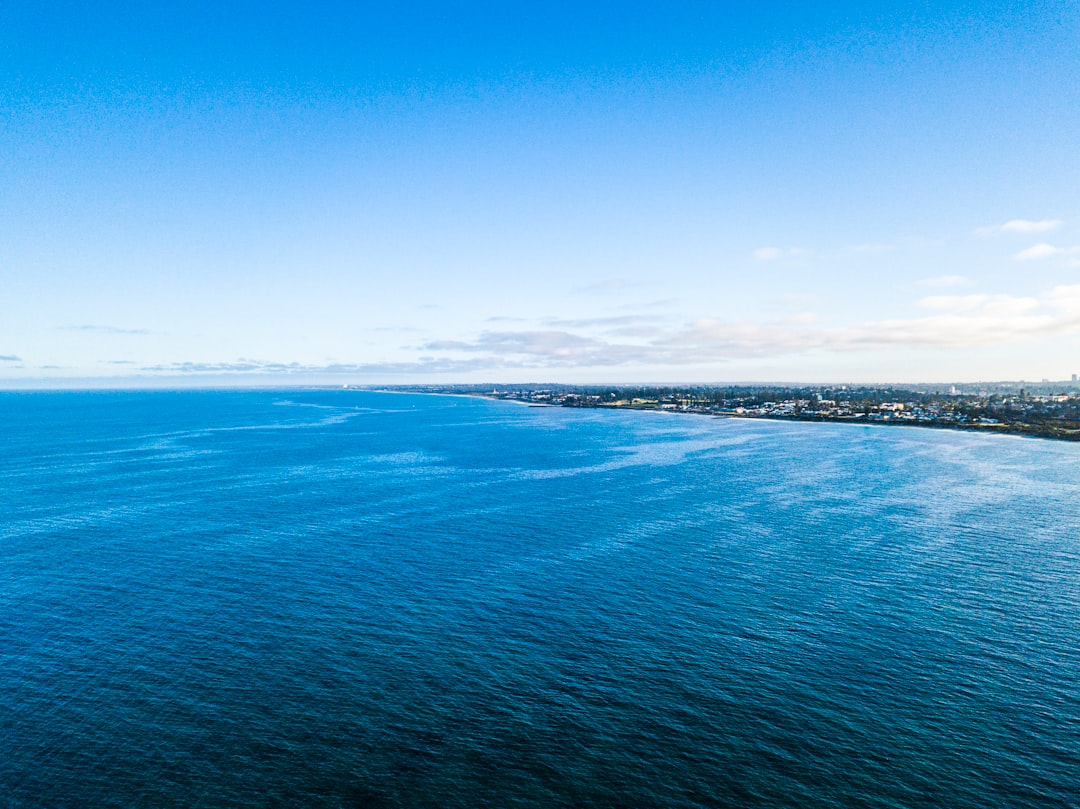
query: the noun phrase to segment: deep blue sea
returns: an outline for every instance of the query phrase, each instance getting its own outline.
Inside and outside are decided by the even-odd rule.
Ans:
[[[64,392],[0,394],[0,807],[927,807],[1080,807],[1080,445],[960,432],[546,408],[458,397],[292,390],[243,392]]]

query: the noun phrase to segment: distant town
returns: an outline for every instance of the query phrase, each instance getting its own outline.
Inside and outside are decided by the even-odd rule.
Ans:
[[[663,386],[526,384],[490,385],[413,386],[394,388],[418,392],[473,395],[543,406],[661,411],[731,417],[914,426],[973,430],[1080,441],[1080,385],[1075,374],[1069,382],[1012,382],[900,387],[848,385],[679,385]]]

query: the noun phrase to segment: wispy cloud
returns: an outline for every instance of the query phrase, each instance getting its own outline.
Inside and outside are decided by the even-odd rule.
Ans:
[[[421,357],[416,360],[398,362],[311,364],[293,362],[289,363],[243,359],[232,362],[213,363],[188,361],[142,366],[139,370],[150,374],[205,375],[276,375],[287,376],[340,375],[372,376],[451,373],[465,373],[473,371],[523,367],[523,363],[495,358],[457,359],[451,358]]]
[[[19,356],[13,355],[0,355],[0,362],[21,362],[22,360]]]
[[[595,339],[557,330],[500,332],[483,332],[473,341],[435,341],[424,346],[425,350],[440,351],[488,352],[499,354],[538,356],[565,359],[587,357],[592,351],[606,344]]]
[[[1030,234],[1051,232],[1063,226],[1063,221],[1058,219],[1033,220],[1021,219],[1013,219],[1001,224],[978,228],[975,234],[985,236],[1001,233],[1012,234]]]
[[[813,293],[803,293],[785,293],[778,299],[778,303],[786,307],[802,307],[814,304],[820,300],[820,296]]]
[[[894,249],[891,245],[883,244],[873,243],[871,244],[863,244],[855,245],[845,248],[844,252],[852,255],[865,256],[881,255]]]
[[[970,284],[971,282],[967,277],[960,275],[943,275],[937,277],[921,279],[915,283],[920,286],[935,288],[949,288],[963,286]]]
[[[806,256],[808,253],[807,249],[797,247],[783,248],[765,246],[754,250],[751,255],[756,261],[767,262],[798,259]]]
[[[660,321],[664,318],[651,315],[622,315],[579,319],[548,319],[544,321],[545,325],[562,328],[609,328],[630,326]]]
[[[580,293],[586,293],[599,294],[615,292],[637,286],[641,286],[639,282],[632,282],[622,278],[611,278],[601,280],[582,286],[576,287],[574,291]]]
[[[142,328],[122,328],[104,325],[86,324],[79,325],[69,325],[56,327],[60,330],[66,331],[89,332],[102,334],[119,335],[145,335],[150,334],[149,330]]]
[[[1014,258],[1021,261],[1039,260],[1050,258],[1056,256],[1071,256],[1080,255],[1080,246],[1060,247],[1043,242],[1032,246],[1015,254]]]
[[[181,362],[142,366],[141,372],[154,375],[218,375],[300,377],[322,376],[383,377],[414,377],[527,370],[628,366],[684,366],[716,364],[743,359],[790,356],[814,352],[841,353],[896,349],[944,350],[1014,345],[1025,341],[1080,335],[1080,284],[1058,286],[1039,295],[1019,296],[1002,294],[930,295],[916,302],[925,315],[830,325],[808,310],[770,321],[704,318],[672,325],[642,317],[563,320],[561,328],[482,331],[472,338],[432,341],[418,347],[416,359],[367,363],[310,364],[240,358],[231,362]],[[10,354],[2,359],[18,360]]]
[[[980,312],[987,315],[1003,317],[1029,312],[1038,308],[1040,304],[1039,300],[1031,297],[1017,297],[1006,295],[973,294],[960,296],[932,296],[924,298],[919,302],[920,307],[936,310],[955,312]]]
[[[783,318],[782,323],[792,325],[806,325],[818,323],[822,321],[822,317],[814,312],[807,311],[793,314]]]
[[[660,309],[669,308],[679,303],[679,298],[669,298],[659,299],[644,303],[626,303],[613,307],[620,310],[631,310],[635,311],[646,308],[651,309]]]
[[[500,361],[512,360],[528,367],[605,366],[631,364],[664,365],[706,364],[745,358],[791,355],[814,351],[845,352],[893,348],[956,349],[1010,344],[1030,339],[1080,333],[1080,285],[1057,287],[1041,297],[979,294],[929,296],[918,303],[933,313],[923,317],[870,321],[841,326],[825,326],[814,313],[802,313],[779,321],[761,322],[704,318],[636,340],[587,337],[568,330],[550,331],[485,332],[470,341],[437,341],[424,346],[426,350],[478,354]]]

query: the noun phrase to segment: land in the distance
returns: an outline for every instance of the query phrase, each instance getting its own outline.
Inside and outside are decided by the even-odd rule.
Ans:
[[[844,385],[719,385],[655,386],[534,384],[494,385],[400,386],[394,390],[480,396],[547,406],[647,410],[731,417],[914,426],[973,430],[1080,441],[1080,387],[1075,381],[1060,383],[1007,383],[905,387]]]

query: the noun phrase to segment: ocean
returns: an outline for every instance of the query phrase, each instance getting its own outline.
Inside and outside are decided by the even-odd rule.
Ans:
[[[654,413],[538,408],[472,398],[339,390],[36,393],[0,393],[0,807],[1080,807],[1080,448],[1077,444],[929,429],[756,421]]]

